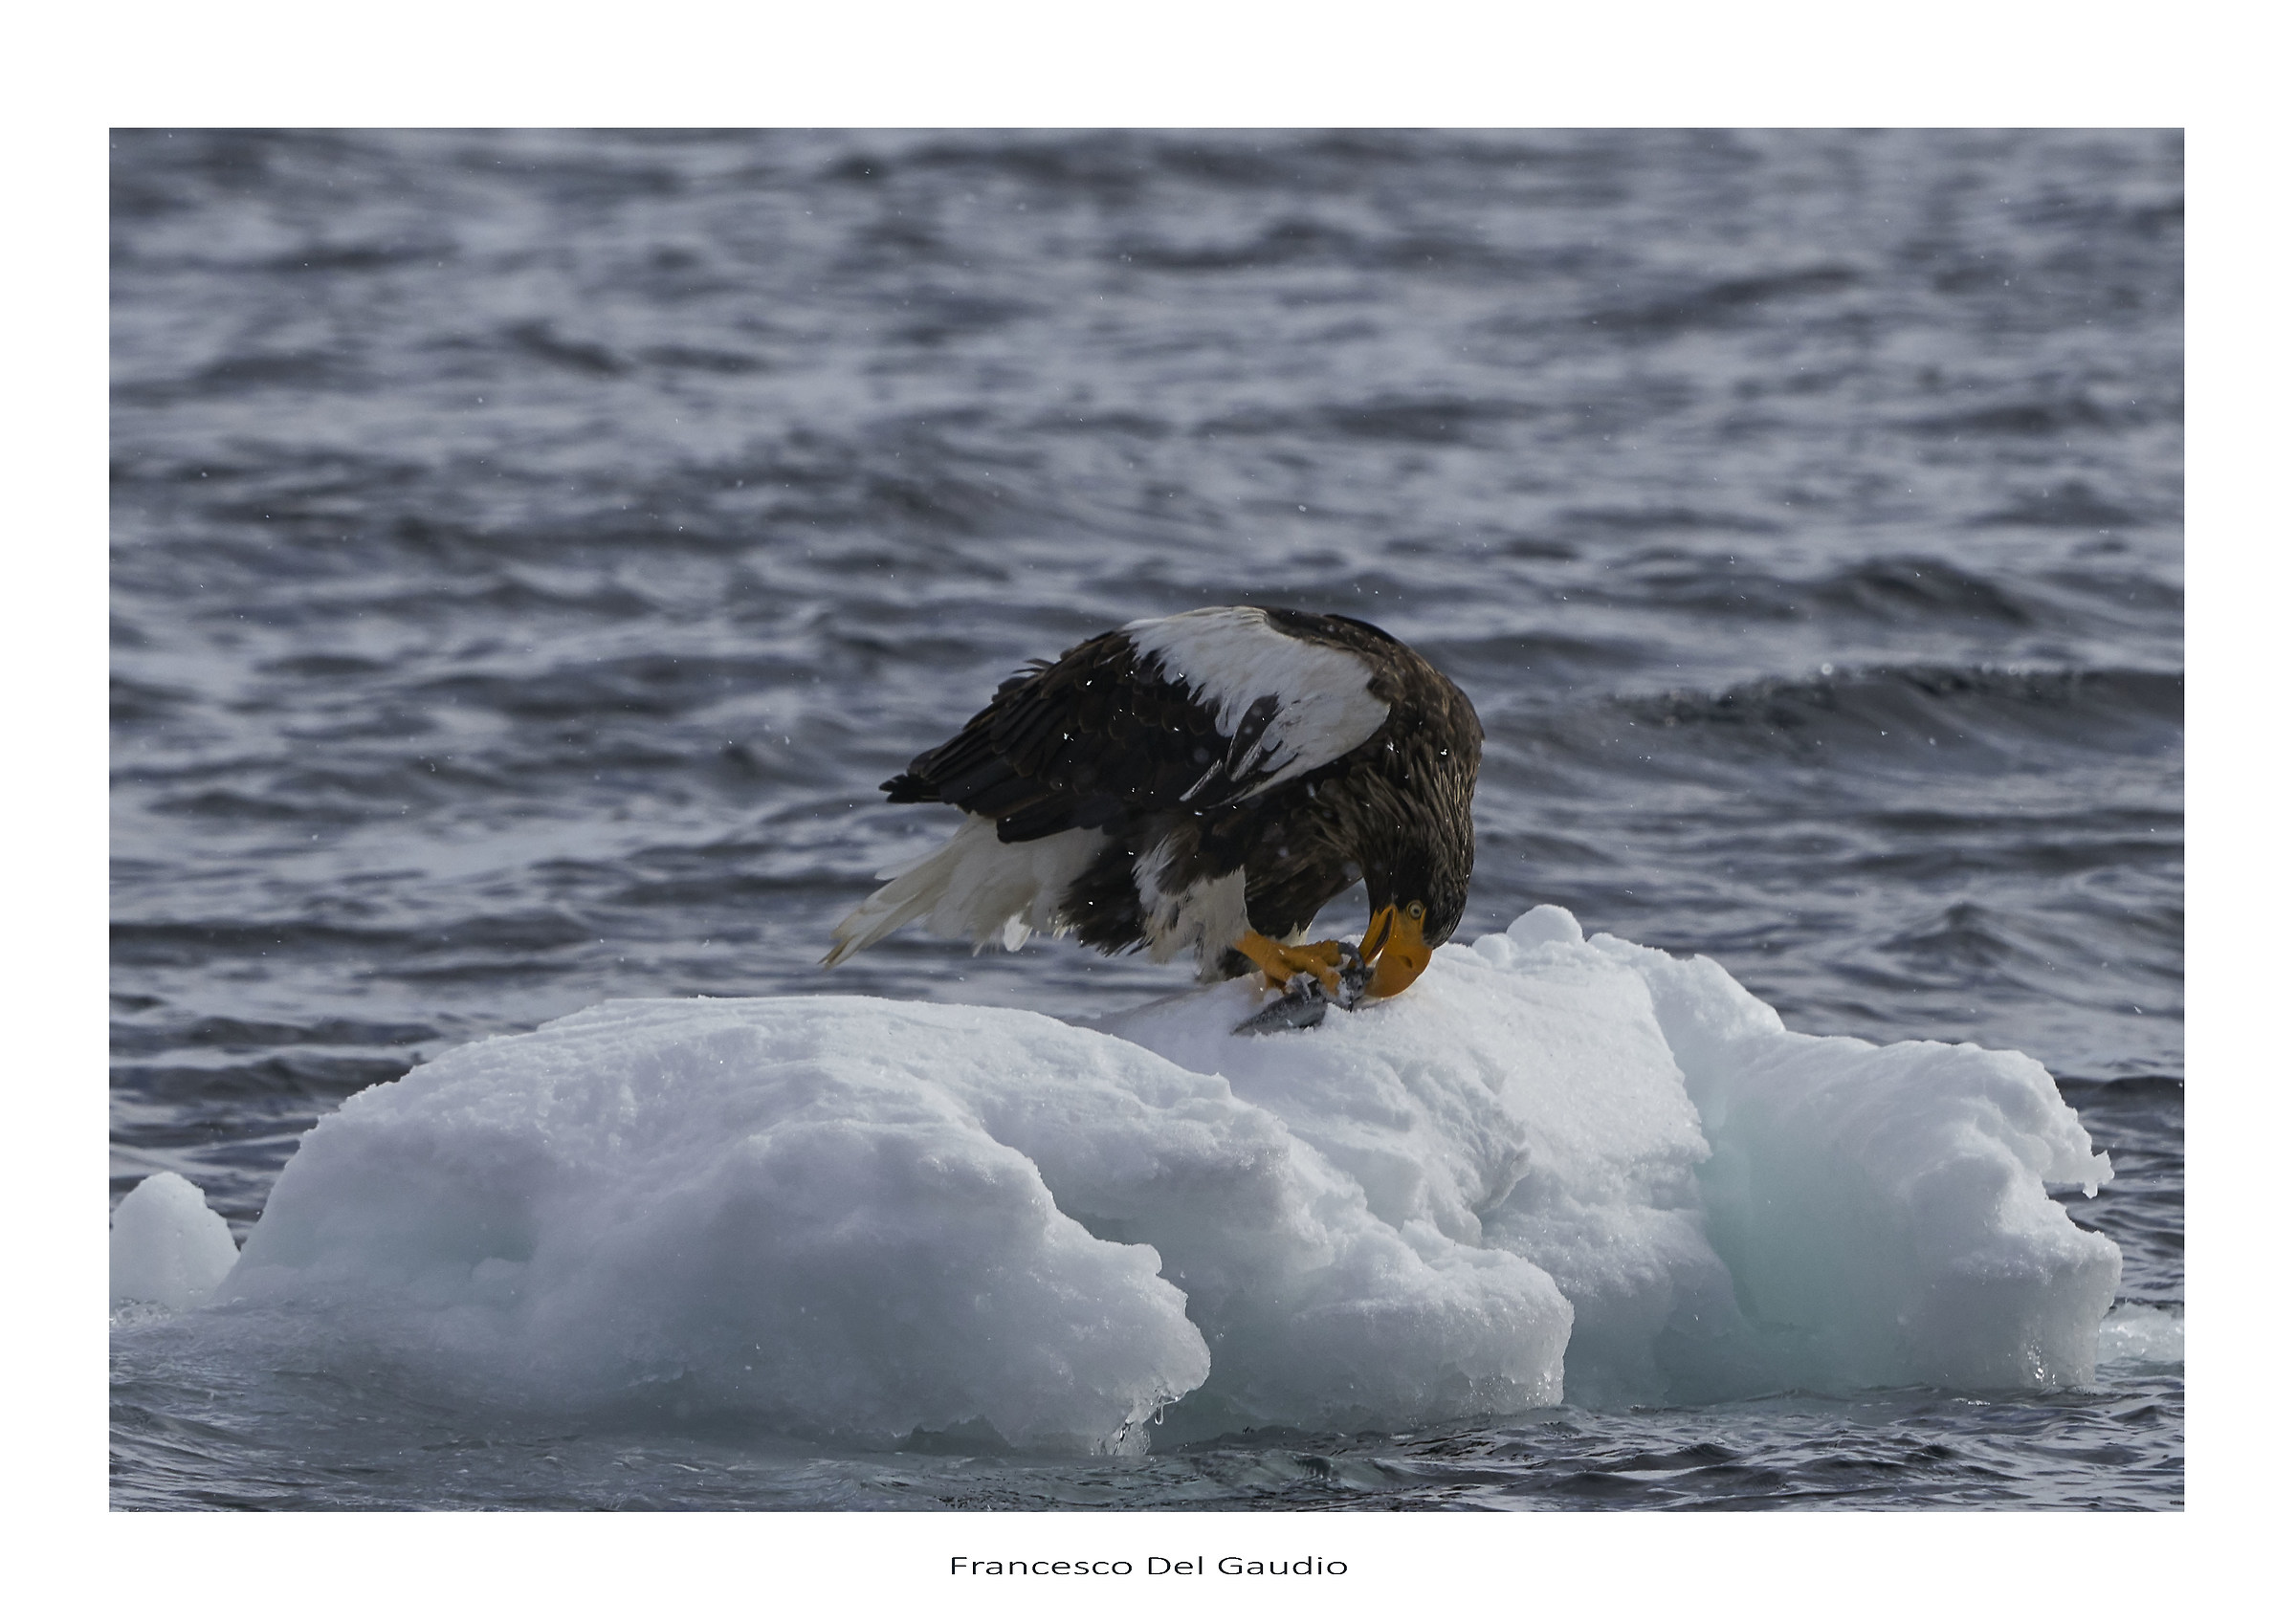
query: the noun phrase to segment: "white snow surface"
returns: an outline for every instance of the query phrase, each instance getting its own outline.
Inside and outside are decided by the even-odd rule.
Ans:
[[[1568,913],[1542,907],[1471,947],[1446,946],[1408,995],[1271,1037],[1229,1035],[1258,998],[1242,979],[1172,998],[1087,1030],[1027,1012],[845,997],[610,1002],[522,1036],[475,1042],[355,1097],[311,1130],[283,1173],[212,1309],[343,1357],[393,1356],[444,1387],[557,1409],[648,1402],[863,1441],[985,1428],[1017,1446],[1132,1450],[1157,1414],[1199,1434],[1245,1425],[1404,1426],[1557,1403],[1692,1402],[1795,1387],[2036,1388],[2090,1382],[2121,1261],[2109,1240],[2073,1226],[2043,1185],[2098,1185],[2111,1173],[2042,1066],[2016,1053],[1797,1035],[1718,966],[1581,933]]]
[[[113,1212],[110,1235],[111,1305],[116,1309],[136,1305],[179,1309],[204,1303],[235,1263],[238,1252],[226,1221],[208,1207],[201,1189],[173,1172],[161,1172],[144,1179]]]

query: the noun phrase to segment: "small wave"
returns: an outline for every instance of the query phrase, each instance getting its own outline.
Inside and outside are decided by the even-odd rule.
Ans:
[[[174,714],[187,704],[194,701],[195,695],[181,688],[139,680],[115,672],[110,678],[110,717],[115,724],[124,726],[162,720]]]
[[[1868,560],[1819,581],[1810,592],[1813,600],[1827,606],[1883,621],[1983,621],[2020,626],[2032,624],[2036,616],[2030,608],[1999,585],[1936,559],[1894,557]]]
[[[1479,423],[1516,420],[1543,415],[1546,408],[1520,403],[1455,397],[1380,399],[1355,406],[1328,407],[1322,414],[1323,422],[1341,436],[1358,439],[1423,443],[1446,443],[1463,437]]]
[[[651,364],[674,371],[692,371],[729,376],[740,376],[771,371],[771,363],[760,357],[720,347],[705,347],[680,344],[651,347],[640,352],[641,358]]]
[[[2122,427],[2126,419],[2095,405],[2086,397],[2078,395],[2054,399],[2031,399],[1910,419],[1904,427],[1914,432],[1950,438],[1965,435],[2028,438]]]
[[[2086,1102],[2107,1100],[2146,1099],[2181,1106],[2185,1088],[2185,1077],[2150,1072],[2134,1072],[2127,1075],[2097,1078],[2067,1075],[2060,1078],[2060,1087],[2075,1105],[2085,1107]]]
[[[1471,690],[1481,687],[1486,692],[1504,692],[1526,682],[1553,688],[1640,669],[1645,659],[1643,648],[1629,641],[1612,642],[1551,632],[1526,632],[1474,637],[1441,637],[1421,639],[1418,645],[1437,665]]]
[[[2030,954],[2016,939],[2008,920],[1977,903],[1956,901],[1935,918],[1885,942],[1884,951],[1916,968],[1961,973],[1995,969]]]
[[[2042,605],[2002,584],[1934,558],[1908,554],[1870,559],[1814,579],[1773,573],[1735,554],[1695,549],[1683,538],[1713,534],[1755,537],[1779,533],[1768,520],[1721,510],[1661,506],[1645,509],[1580,509],[1560,515],[1567,530],[1595,538],[1647,536],[1651,541],[1617,565],[1610,581],[1578,587],[1573,600],[1630,611],[1661,609],[1742,624],[1750,619],[1823,624],[1843,620],[1892,626],[1982,631],[2033,626],[2045,617]]]
[[[1531,403],[1502,399],[1476,399],[1456,395],[1377,395],[1357,403],[1292,411],[1260,407],[1228,412],[1200,424],[1194,432],[1206,439],[1271,437],[1331,438],[1405,444],[1447,444],[1468,438],[1480,426],[1538,418],[1550,409]]]
[[[537,673],[455,673],[423,683],[410,691],[427,702],[477,708],[526,720],[570,721],[607,715],[664,718],[678,716],[734,695],[806,681],[814,673],[803,659],[683,657],[652,653],[587,664],[562,664]]]
[[[1918,666],[1871,668],[1820,679],[1765,678],[1711,693],[1672,692],[1620,702],[1633,719],[1661,727],[1703,729],[1759,746],[1801,750],[1891,735],[1960,742],[2005,736],[2040,737],[2101,748],[2155,748],[2162,727],[2180,728],[2183,713],[2183,672],[2121,669],[2032,670]]]
[[[475,914],[411,929],[368,928],[300,921],[115,921],[110,928],[115,964],[151,966],[173,964],[209,965],[225,958],[276,956],[286,959],[348,955],[368,963],[473,949],[541,953],[590,941],[596,934],[587,925],[564,913],[543,909],[502,914]]]
[[[1319,262],[1349,263],[1358,256],[1358,238],[1351,233],[1311,219],[1293,217],[1278,221],[1248,240],[1188,246],[1140,237],[1125,242],[1122,257],[1128,262],[1149,269],[1177,272],[1230,272]]]
[[[298,678],[325,679],[390,674],[391,667],[383,661],[337,652],[316,652],[259,663],[255,669],[263,674]]]
[[[115,1030],[112,1046],[115,1054],[144,1056],[175,1048],[217,1048],[408,1046],[436,1040],[441,1034],[432,1025],[403,1021],[369,1021],[345,1019],[324,1019],[305,1024],[210,1015],[181,1026],[123,1026]]]
[[[227,789],[210,789],[194,795],[172,797],[152,801],[147,809],[157,814],[200,819],[222,823],[266,823],[286,822],[356,823],[380,815],[396,815],[401,807],[395,803],[387,808],[363,804],[334,804],[312,799],[291,800]]]
[[[405,932],[297,922],[165,921],[114,920],[109,931],[115,966],[207,965],[220,957],[348,954],[366,956],[405,942]]]
[[[270,390],[311,391],[341,389],[364,384],[364,377],[338,357],[325,352],[256,352],[219,360],[188,375],[127,380],[115,384],[111,394],[115,405],[167,406],[212,399],[229,399]]]
[[[1844,266],[1821,266],[1796,271],[1725,279],[1680,295],[1657,297],[1644,302],[1598,309],[1585,318],[1588,323],[1609,331],[1667,336],[1683,329],[1726,323],[1777,301],[1843,292],[1862,282],[1861,273]]]
[[[938,178],[968,173],[1115,201],[1127,199],[1149,182],[1150,154],[1119,131],[1100,131],[1078,136],[992,135],[936,135],[920,144],[900,151],[892,140],[872,140],[866,149],[826,162],[820,172],[825,181],[850,187],[882,187],[888,181],[926,175]]]
[[[2064,529],[2101,529],[2123,528],[2144,521],[2145,515],[2102,496],[2082,480],[2069,480],[2057,487],[2034,493],[1975,521],[1979,524]]]
[[[306,244],[273,258],[265,268],[280,274],[386,271],[439,263],[459,252],[452,241],[442,238],[405,242],[320,242]]]
[[[503,335],[512,348],[527,356],[587,377],[618,377],[631,371],[631,363],[602,344],[561,337],[549,321],[538,320],[514,324]]]
[[[152,1099],[249,1102],[276,1108],[284,1100],[339,1100],[364,1088],[403,1077],[414,1062],[407,1055],[369,1057],[315,1054],[292,1049],[274,1053],[258,1061],[209,1065],[131,1064],[114,1067],[110,1080],[115,1088]]]

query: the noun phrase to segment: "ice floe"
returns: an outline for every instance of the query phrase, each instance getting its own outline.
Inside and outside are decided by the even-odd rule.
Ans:
[[[112,1215],[110,1240],[111,1305],[117,1309],[137,1305],[177,1309],[204,1303],[232,1267],[238,1254],[226,1221],[208,1207],[201,1190],[179,1174],[163,1171],[145,1178],[122,1199]]]
[[[835,997],[611,1002],[520,1036],[473,1042],[352,1099],[305,1136],[207,1314],[323,1357],[386,1358],[443,1390],[561,1410],[646,1403],[866,1442],[944,1432],[1038,1447],[1136,1448],[1156,1416],[1199,1433],[1244,1425],[1403,1426],[1556,1403],[1691,1402],[1794,1387],[2041,1388],[2091,1381],[2121,1261],[2111,1241],[2072,1225],[2047,1185],[2098,1186],[2111,1172],[2042,1066],[2016,1053],[1798,1035],[1718,966],[1597,936],[1545,907],[1468,947],[1444,947],[1410,994],[1270,1037],[1231,1034],[1257,997],[1243,980],[1189,993],[1085,1029],[1022,1011]],[[117,1238],[114,1294],[167,1244]],[[145,1198],[179,1227],[189,1185]]]

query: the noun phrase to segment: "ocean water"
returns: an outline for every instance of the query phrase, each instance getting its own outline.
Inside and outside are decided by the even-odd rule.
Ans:
[[[1180,989],[1187,972],[1048,943],[982,957],[909,932],[826,973],[828,931],[885,866],[937,844],[950,813],[884,804],[874,785],[954,730],[1018,664],[1138,616],[1247,600],[1360,615],[1413,642],[1468,689],[1489,731],[1468,938],[1547,901],[1630,940],[1714,956],[1801,1030],[2022,1048],[2049,1065],[2121,1175],[2072,1215],[2123,1245],[2127,1302],[2182,1314],[2182,153],[2174,132],[262,134],[130,131],[113,143],[113,1195],[160,1168],[190,1176],[243,1235],[301,1131],[349,1094],[455,1044],[621,997],[852,991],[1102,1016]],[[1700,1410],[1545,1412],[1405,1435],[1244,1434],[1113,1461],[922,1452],[848,1456],[722,1428],[565,1427],[447,1408],[392,1381],[232,1362],[152,1325],[115,1334],[114,1494],[120,1506],[1319,1506],[2181,1505],[2182,1366],[2119,1361],[2088,1392],[1794,1393]]]

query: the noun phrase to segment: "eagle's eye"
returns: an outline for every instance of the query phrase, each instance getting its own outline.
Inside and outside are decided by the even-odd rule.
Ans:
[[[1415,922],[1423,920],[1425,915],[1426,910],[1424,904],[1416,901],[1407,905],[1405,910],[1406,916]]]

